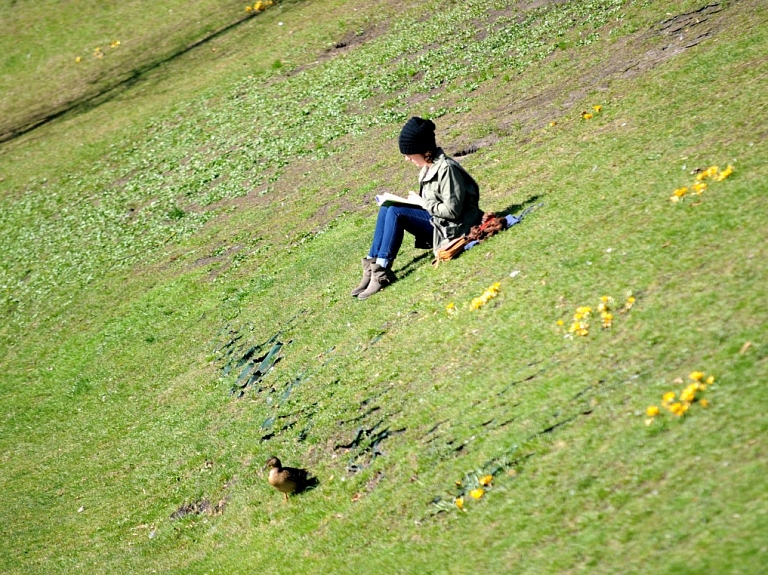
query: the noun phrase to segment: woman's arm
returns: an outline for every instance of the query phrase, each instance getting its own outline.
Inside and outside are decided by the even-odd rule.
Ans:
[[[436,186],[430,186],[430,193],[425,194],[425,208],[431,215],[450,220],[457,220],[462,213],[465,197],[465,183],[463,175],[460,170],[446,163],[445,168],[438,171]]]

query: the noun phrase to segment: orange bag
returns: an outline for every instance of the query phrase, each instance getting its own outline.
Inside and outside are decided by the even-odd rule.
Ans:
[[[439,250],[438,249],[437,257],[432,264],[437,267],[441,261],[447,261],[456,258],[463,251],[465,247],[471,240],[465,236],[461,236],[451,241],[447,246]]]

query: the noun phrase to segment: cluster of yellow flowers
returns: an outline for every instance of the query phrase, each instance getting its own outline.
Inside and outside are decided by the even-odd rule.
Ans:
[[[260,12],[273,5],[273,0],[259,0],[252,6],[246,6],[245,11],[248,12]]]
[[[473,299],[470,304],[470,309],[474,310],[478,309],[483,306],[498,295],[500,288],[500,282],[496,282],[485,290],[482,295],[478,297]]]
[[[601,113],[602,109],[602,105],[593,105],[592,108],[593,112],[589,112],[585,110],[581,112],[581,118],[584,120],[589,120],[593,118],[597,114]],[[554,120],[549,122],[548,127],[552,128],[558,125],[558,122]]]
[[[498,296],[501,286],[500,282],[495,282],[478,297],[472,299],[469,305],[470,310],[476,310],[483,306],[492,299]],[[458,313],[458,307],[452,302],[446,305],[446,313],[449,315],[454,315]]]
[[[584,336],[588,335],[589,331],[589,320],[591,316],[592,308],[588,306],[581,306],[576,308],[572,323],[569,329],[569,333],[576,333],[577,335]]]
[[[101,47],[99,46],[93,48],[92,57],[99,59],[104,58],[105,54]],[[114,40],[116,41],[111,42],[110,47],[114,49],[119,47],[122,43],[118,40]],[[80,63],[82,60],[82,56],[78,56],[74,59],[76,63]]]
[[[686,186],[676,189],[670,197],[670,201],[676,203],[683,199],[687,194],[700,195],[708,188],[708,184],[703,180],[710,179],[719,182],[724,180],[730,176],[734,171],[732,166],[729,164],[725,170],[720,171],[718,166],[711,166],[705,170],[701,170],[696,173],[696,182],[689,187]]]
[[[477,500],[482,498],[486,492],[486,488],[491,486],[493,478],[493,475],[485,475],[477,478],[477,486],[469,491],[469,496],[473,499]],[[459,496],[454,499],[454,503],[458,509],[465,511],[465,501],[463,496]],[[461,481],[456,481],[457,486],[461,486]]]
[[[593,118],[595,114],[599,114],[602,110],[602,106],[600,105],[593,105],[592,108],[594,112],[595,113],[593,113],[586,111],[582,111],[581,115],[582,119],[587,120],[591,119]]]
[[[572,322],[565,337],[571,337],[575,334],[581,336],[588,336],[590,327],[589,321],[592,315],[592,308],[588,306],[578,306],[575,311]],[[614,315],[615,303],[612,297],[603,295],[600,299],[597,310],[600,314],[601,324],[604,329],[611,328]],[[636,300],[632,293],[628,291],[626,303],[620,313],[628,311],[634,304]],[[558,320],[557,325],[563,328],[565,324],[563,320]]]
[[[697,394],[706,390],[708,386],[714,383],[715,379],[711,374],[705,381],[705,372],[695,371],[688,374],[691,381],[678,396],[672,391],[665,393],[662,397],[662,407],[678,417],[685,415],[692,404],[697,403],[704,408],[709,407],[709,400],[702,398],[698,398]],[[655,405],[651,405],[645,411],[649,418],[644,421],[647,426],[652,425],[660,411],[659,407]],[[683,384],[682,378],[678,378],[675,383]]]

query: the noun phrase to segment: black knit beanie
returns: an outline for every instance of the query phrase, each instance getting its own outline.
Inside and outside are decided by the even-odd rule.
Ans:
[[[435,132],[435,124],[430,120],[417,117],[413,117],[406,122],[401,131],[398,142],[400,151],[403,155],[418,154],[422,154],[436,149]]]

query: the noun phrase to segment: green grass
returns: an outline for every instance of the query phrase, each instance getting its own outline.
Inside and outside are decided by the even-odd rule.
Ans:
[[[538,573],[757,573],[766,561],[765,447],[766,362],[765,81],[766,10],[757,2],[728,3],[682,34],[710,36],[689,49],[658,26],[664,19],[702,7],[694,3],[580,1],[534,8],[505,2],[440,4],[425,20],[423,6],[350,2],[277,5],[207,44],[151,70],[143,81],[91,110],[76,112],[1,145],[0,232],[2,259],[0,482],[7,501],[0,512],[0,570],[7,573],[296,572],[468,573],[473,571]],[[406,246],[394,266],[402,280],[364,303],[348,298],[373,229],[373,193],[413,188],[417,175],[398,156],[395,140],[402,121],[412,114],[433,115],[446,150],[479,149],[460,159],[481,184],[483,208],[496,211],[544,202],[526,221],[435,270],[423,253]],[[149,27],[128,6],[100,10],[74,38],[64,39],[65,20],[49,26],[52,47],[93,44],[96,24],[120,18],[146,35],[135,56],[149,63],[160,57],[151,38],[172,38],[161,22]],[[664,411],[648,427],[644,410],[696,369],[715,375],[715,382],[683,419]],[[321,485],[285,503],[267,484],[261,467],[272,454],[313,471]],[[637,302],[605,331],[593,323],[588,337],[563,337],[575,309],[609,295],[621,307],[631,291]],[[240,399],[229,392],[242,369],[229,363],[256,344],[265,355],[274,337],[284,344],[274,368]],[[668,199],[675,189],[695,182],[691,169],[733,164],[734,175],[675,205]],[[175,36],[188,44],[220,24],[213,18],[185,22]],[[172,517],[183,504],[223,502],[223,511]],[[500,296],[472,312],[468,303],[497,281]],[[205,14],[240,14],[243,6],[200,1]],[[479,476],[491,473],[493,483],[481,500],[466,496]],[[33,7],[12,4],[14,20],[31,27]],[[580,113],[599,103],[603,109],[588,121]],[[29,82],[21,68],[8,68],[9,77]],[[33,41],[18,35],[16,54]],[[466,513],[453,503],[464,493]]]

